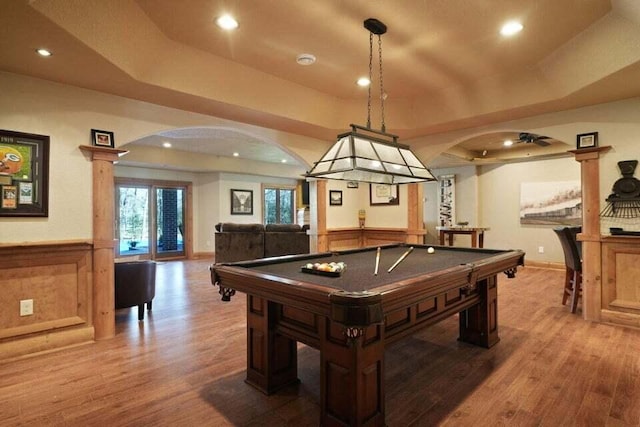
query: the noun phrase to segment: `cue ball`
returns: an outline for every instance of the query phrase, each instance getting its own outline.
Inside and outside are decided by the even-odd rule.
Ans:
[[[434,248],[433,247],[429,247],[427,250],[428,253],[431,254],[435,252]]]

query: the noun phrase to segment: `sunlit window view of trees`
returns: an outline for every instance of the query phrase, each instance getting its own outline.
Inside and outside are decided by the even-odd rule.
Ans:
[[[148,202],[149,192],[147,188],[127,187],[119,187],[119,210],[120,240],[131,248],[148,248],[149,235],[148,234],[148,221],[149,217],[148,206]]]
[[[264,223],[267,224],[279,223],[284,224],[290,224],[294,223],[295,206],[294,205],[294,190],[285,188],[264,188]]]

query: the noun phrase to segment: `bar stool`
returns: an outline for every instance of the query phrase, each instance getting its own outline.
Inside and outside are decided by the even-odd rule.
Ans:
[[[581,296],[582,284],[582,273],[581,244],[577,240],[576,235],[581,232],[581,227],[559,227],[553,229],[560,241],[563,250],[566,268],[565,283],[563,294],[562,304],[565,305],[569,297],[571,297],[571,312],[576,314],[578,300]]]

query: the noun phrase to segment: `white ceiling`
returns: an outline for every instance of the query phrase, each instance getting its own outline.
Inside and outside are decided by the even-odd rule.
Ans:
[[[191,127],[190,128],[165,131],[139,139],[133,144],[161,148],[166,141],[172,145],[170,149],[175,150],[214,155],[222,157],[234,157],[234,153],[238,153],[238,158],[274,163],[299,164],[298,160],[275,145],[258,137],[236,129]]]
[[[434,0],[321,0],[184,0],[12,0],[4,2],[0,20],[0,70],[28,75],[249,124],[327,140],[346,130],[350,122],[363,124],[366,113],[366,91],[354,85],[357,77],[367,74],[369,39],[362,20],[372,17],[382,20],[389,30],[382,38],[387,129],[405,139],[632,97],[640,95],[640,1],[634,0],[472,0],[461,2]],[[130,144],[157,145],[169,139],[176,149],[225,156],[236,150],[245,158],[270,162],[296,162],[296,157],[276,147],[269,137],[230,128],[181,129],[143,138]],[[507,135],[484,135],[457,147],[447,157],[462,161],[485,150],[497,159],[519,151],[525,158],[543,152],[530,144],[515,147],[507,154],[500,154],[499,141]],[[241,25],[234,33],[223,32],[214,25],[215,18],[225,11],[234,14]],[[525,27],[521,34],[507,40],[497,33],[501,25],[509,19],[521,19]],[[318,59],[315,65],[304,67],[294,61],[299,53],[313,53]],[[55,54],[46,61],[34,54],[35,47],[48,46]],[[374,85],[374,128],[379,122]],[[565,152],[567,147],[556,141],[551,147]]]

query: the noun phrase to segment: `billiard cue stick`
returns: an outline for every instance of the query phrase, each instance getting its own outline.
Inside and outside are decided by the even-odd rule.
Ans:
[[[388,269],[388,273],[392,273],[390,272],[399,264],[413,251],[414,247],[410,247],[405,253],[401,255],[399,259]]]
[[[379,246],[377,249],[376,255],[375,266],[374,275],[376,275],[378,274],[379,264],[381,252],[381,248]]]

